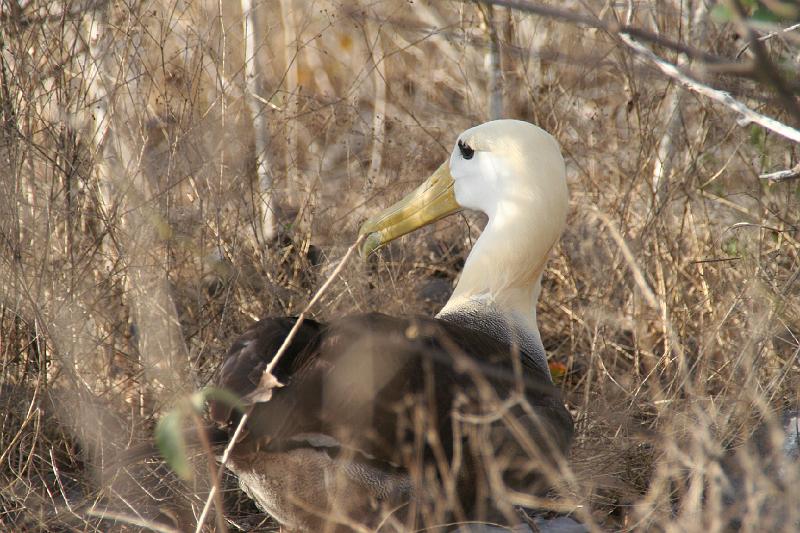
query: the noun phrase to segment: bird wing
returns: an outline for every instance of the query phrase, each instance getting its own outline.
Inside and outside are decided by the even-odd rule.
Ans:
[[[234,341],[217,373],[216,386],[230,391],[243,398],[255,390],[265,369],[281,346],[297,320],[296,317],[264,318],[251,326]],[[313,351],[320,331],[325,327],[312,319],[305,319],[273,371],[273,375],[283,384],[287,383],[294,372],[299,356],[304,350]],[[225,426],[235,424],[239,418],[232,406],[219,400],[210,400],[209,405],[209,413],[212,420],[218,424]]]
[[[572,421],[559,392],[537,366],[525,364],[525,355],[488,335],[446,321],[422,317],[398,318],[376,313],[350,316],[325,326],[313,321],[304,323],[276,369],[276,376],[285,386],[275,390],[271,401],[255,404],[247,427],[249,443],[276,449],[295,441],[298,435],[325,435],[319,442],[338,442],[380,461],[408,464],[408,457],[421,442],[424,449],[419,458],[453,457],[457,424],[480,424],[481,419],[514,425],[518,440],[520,428],[547,451],[567,449],[572,437]],[[221,369],[218,384],[242,396],[253,390],[262,371],[282,342],[295,318],[262,319],[236,340]],[[212,419],[225,423],[231,418],[231,410],[212,407]],[[507,427],[493,435],[510,434]],[[502,437],[497,445],[506,446]]]

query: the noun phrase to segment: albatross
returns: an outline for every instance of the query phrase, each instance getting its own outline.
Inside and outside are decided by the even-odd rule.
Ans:
[[[573,421],[552,381],[535,314],[546,260],[565,227],[568,204],[565,165],[557,141],[540,127],[519,120],[496,120],[469,129],[458,135],[449,158],[420,186],[397,203],[364,222],[360,230],[365,254],[417,229],[463,209],[482,211],[489,220],[468,256],[450,299],[435,317],[396,317],[378,313],[357,314],[325,324],[306,318],[272,372],[282,386],[274,389],[271,399],[254,404],[226,465],[237,477],[241,488],[286,531],[346,531],[355,528],[398,530],[475,520],[492,520],[512,524],[520,519],[513,509],[521,494],[544,494],[572,440]],[[285,317],[262,319],[235,340],[218,372],[217,385],[245,398],[257,388],[261,375],[298,319]],[[242,415],[223,401],[210,401],[210,417],[230,436]]]

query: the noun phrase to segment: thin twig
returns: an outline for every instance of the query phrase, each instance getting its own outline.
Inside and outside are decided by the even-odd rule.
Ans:
[[[53,473],[54,473],[59,489],[67,508],[71,513],[75,514],[63,486],[60,475],[56,460],[53,453],[53,448],[51,447],[49,451]]]
[[[257,236],[262,246],[273,239],[275,235],[272,192],[273,186],[268,157],[269,133],[265,112],[257,103],[270,103],[258,95],[260,84],[264,77],[257,56],[256,50],[258,25],[255,7],[252,0],[241,0],[245,50],[244,65],[247,94],[246,100],[254,132],[254,143],[258,189],[258,203],[257,208],[260,216],[257,226]]]
[[[767,34],[759,37],[757,40],[763,42],[775,37],[776,36],[785,33],[793,31],[800,28],[800,23],[797,23],[785,28]],[[750,46],[751,42],[748,42],[738,51],[735,57],[738,59]]]
[[[108,511],[100,511],[89,509],[86,513],[87,515],[99,518],[103,520],[111,520],[122,523],[145,528],[161,533],[180,533],[180,530],[173,528],[157,522],[147,520],[134,516]]]
[[[792,89],[782,75],[780,69],[772,60],[763,42],[759,38],[752,26],[748,23],[746,11],[740,0],[728,0],[728,4],[734,16],[735,21],[750,43],[755,61],[753,62],[754,72],[764,83],[772,88],[778,96],[778,100],[786,112],[793,118],[795,123],[800,123],[800,109]]]
[[[800,163],[799,163],[790,169],[778,171],[770,173],[760,174],[758,178],[778,182],[786,181],[795,179],[800,178]]]
[[[216,493],[220,484],[225,465],[229,458],[231,450],[238,440],[240,435],[243,430],[252,409],[252,406],[248,411],[243,414],[234,432],[224,450],[221,458],[219,470],[216,473],[216,478],[213,483],[196,526],[195,533],[199,533],[201,530],[211,506],[212,501],[216,498]]]
[[[297,318],[294,325],[262,374],[269,376],[289,346],[310,310],[327,290],[354,252],[362,243],[366,235],[361,235],[348,249],[340,261]],[[222,473],[232,450],[242,431],[253,408],[251,405],[241,418],[222,455],[220,468],[217,474],[218,478],[211,488],[196,526],[195,533],[199,533],[205,520],[216,492]]]
[[[638,27],[619,23],[613,20],[609,21],[601,20],[595,16],[557,8],[547,5],[542,5],[523,0],[480,0],[482,3],[506,7],[519,11],[534,14],[586,27],[599,29],[614,35],[624,33],[659,46],[684,54],[696,60],[711,64],[731,63],[729,59],[714,55],[694,48],[683,43],[671,40],[663,36]]]
[[[223,511],[223,505],[218,488],[221,482],[223,466],[217,469],[215,463],[212,448],[205,430],[198,414],[193,409],[191,412],[197,431],[198,436],[200,440],[208,462],[208,468],[212,483],[208,499],[203,509],[202,520],[198,520],[198,527],[200,527],[205,520],[205,516],[210,508],[209,502],[213,501],[216,509],[217,533],[227,533],[228,531],[224,518]],[[232,439],[231,442],[235,443],[236,439]],[[230,441],[226,449],[231,446]]]
[[[308,312],[327,290],[333,281],[341,271],[353,253],[366,237],[366,235],[361,235],[349,248],[334,270],[299,315],[294,325],[271,361],[264,370],[264,374],[271,373],[287,349],[303,322]]]

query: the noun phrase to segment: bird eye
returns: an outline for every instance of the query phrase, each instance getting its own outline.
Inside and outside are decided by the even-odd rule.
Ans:
[[[469,160],[474,156],[474,149],[472,148],[461,140],[459,140],[457,144],[461,154],[463,158]]]

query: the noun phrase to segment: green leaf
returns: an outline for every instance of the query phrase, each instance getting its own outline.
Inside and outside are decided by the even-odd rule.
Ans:
[[[757,21],[777,23],[780,22],[792,22],[796,21],[799,13],[797,5],[790,2],[771,2],[767,5],[759,4],[752,14],[752,18]]]
[[[188,459],[188,451],[182,429],[183,413],[181,409],[177,408],[171,411],[159,420],[155,432],[155,438],[157,446],[164,457],[167,463],[181,479],[188,480],[192,478],[192,471]]]
[[[732,13],[729,7],[725,5],[721,4],[716,4],[712,9],[710,13],[711,19],[716,23],[729,23],[732,19]]]
[[[751,18],[754,20],[764,22],[778,22],[780,19],[774,12],[767,8],[759,7],[754,12]]]
[[[754,0],[743,0],[741,3],[745,10],[745,14],[748,19],[763,22],[774,23],[783,22],[788,23],[796,21],[800,15],[800,10],[797,5],[791,2],[783,1],[784,2],[773,1],[768,4]],[[722,3],[718,3],[712,9],[710,13],[712,21],[716,23],[728,23],[736,20],[732,11],[728,6]]]
[[[239,396],[226,389],[211,387],[205,387],[205,388],[193,394],[190,399],[191,406],[198,412],[202,412],[206,402],[212,400],[221,402],[243,413],[246,407]]]
[[[732,237],[725,241],[722,245],[722,249],[728,256],[732,257],[740,255],[740,248],[738,238]]]
[[[751,124],[749,129],[750,137],[750,143],[760,151],[762,155],[765,151],[766,143],[766,132],[764,128],[759,125],[755,124]]]

